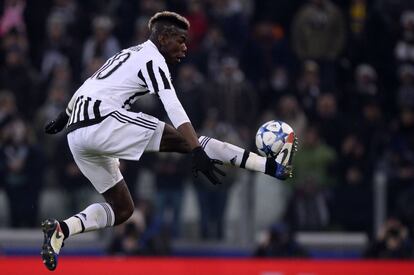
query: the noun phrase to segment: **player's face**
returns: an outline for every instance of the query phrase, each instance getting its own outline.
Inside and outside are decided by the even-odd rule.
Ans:
[[[186,30],[178,29],[176,28],[174,32],[171,33],[166,37],[164,45],[164,49],[163,54],[167,62],[172,64],[179,63],[185,56],[187,51],[187,47],[186,45],[188,34]]]

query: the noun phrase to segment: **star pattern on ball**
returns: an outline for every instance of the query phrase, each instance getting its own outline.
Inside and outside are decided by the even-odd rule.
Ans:
[[[281,126],[280,129],[278,131],[274,132],[276,134],[277,138],[277,140],[283,140],[283,142],[288,135],[288,133],[283,132],[283,130]]]

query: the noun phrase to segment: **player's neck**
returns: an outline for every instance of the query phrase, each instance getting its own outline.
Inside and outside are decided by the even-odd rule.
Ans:
[[[150,36],[149,39],[157,48],[159,51],[160,47],[158,40],[157,41],[156,37]]]

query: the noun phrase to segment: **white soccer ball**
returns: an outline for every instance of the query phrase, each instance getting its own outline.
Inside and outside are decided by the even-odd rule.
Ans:
[[[290,134],[294,132],[292,128],[285,122],[281,121],[272,120],[263,124],[258,130],[256,135],[256,139],[255,141],[259,154],[266,157],[276,157],[287,140]]]

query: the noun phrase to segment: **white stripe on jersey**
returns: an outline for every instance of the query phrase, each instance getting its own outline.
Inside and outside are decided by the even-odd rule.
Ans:
[[[96,120],[101,118],[99,107],[101,103],[101,100],[93,100],[89,97],[85,97],[81,94],[76,100],[74,109],[72,111],[68,126],[69,125],[74,124],[78,122]]]

